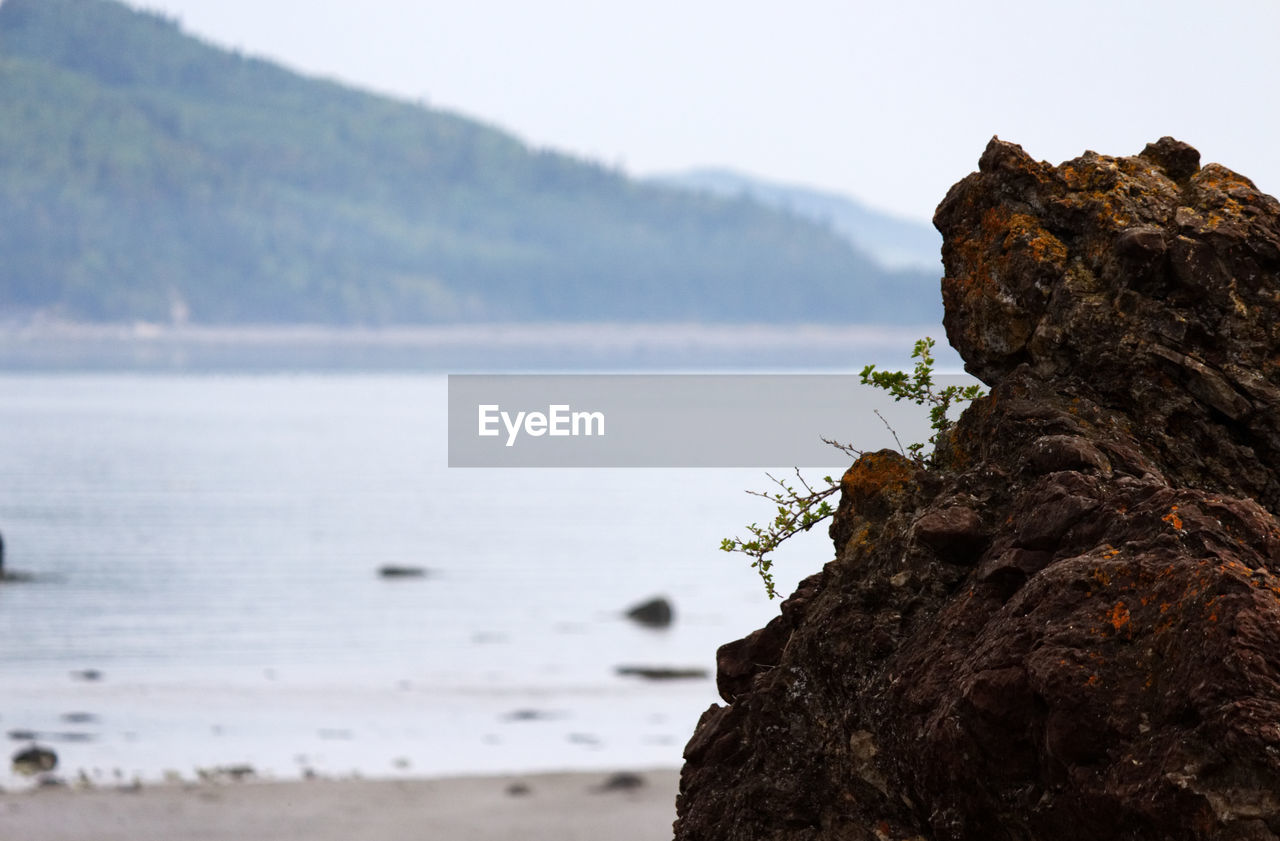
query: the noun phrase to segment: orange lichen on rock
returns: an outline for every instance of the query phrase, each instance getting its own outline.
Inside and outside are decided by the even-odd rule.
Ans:
[[[1130,613],[1125,603],[1122,601],[1116,603],[1114,607],[1109,611],[1108,620],[1117,633],[1130,622]]]
[[[889,449],[863,454],[841,477],[841,493],[853,501],[855,505],[885,494],[900,490],[912,480],[918,469],[909,459]]]
[[[920,468],[912,460],[893,450],[881,450],[863,454],[842,476],[840,501],[829,531],[832,541],[842,549],[848,547],[853,537],[858,536],[858,546],[864,549],[870,545],[871,532],[866,527],[866,522],[890,511],[912,484]]]

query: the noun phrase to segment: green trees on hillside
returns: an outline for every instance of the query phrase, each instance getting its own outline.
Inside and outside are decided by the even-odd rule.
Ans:
[[[884,272],[828,230],[744,201],[715,199],[637,183],[598,165],[527,147],[509,135],[470,120],[303,77],[185,36],[173,21],[104,0],[6,0],[0,7],[0,313],[47,312],[80,319],[168,319],[178,303],[198,322],[313,322],[378,324],[467,320],[582,319],[936,321],[941,311],[935,276]]]

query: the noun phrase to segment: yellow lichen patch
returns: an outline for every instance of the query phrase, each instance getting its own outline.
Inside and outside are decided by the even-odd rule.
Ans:
[[[1223,166],[1211,163],[1202,168],[1195,178],[1196,185],[1203,189],[1216,189],[1225,193],[1229,190],[1242,188],[1251,192],[1257,191],[1255,185],[1248,179]]]
[[[974,463],[980,452],[982,442],[979,437],[972,434],[970,428],[955,426],[939,437],[935,448],[935,460],[947,468],[961,473]]]
[[[1079,166],[1072,162],[1065,162],[1054,170],[1068,190],[1075,192],[1104,193],[1115,189],[1117,179],[1122,173],[1117,165],[1118,161],[1112,157],[1099,155],[1080,159]]]
[[[1240,203],[1234,199],[1227,198],[1222,203],[1218,210],[1211,210],[1208,214],[1205,226],[1212,231],[1217,229],[1230,219],[1237,219],[1243,214],[1243,209]]]
[[[995,205],[984,210],[973,234],[958,241],[955,247],[955,268],[959,269],[958,276],[944,277],[944,293],[964,299],[991,294],[1000,284],[1001,272],[1010,270],[1009,261],[1014,260],[1043,264],[1051,271],[1061,272],[1065,266],[1068,254],[1066,246],[1031,215],[1013,212],[1005,205]]]
[[[1137,221],[1122,203],[1114,199],[1112,195],[1106,194],[1101,196],[1097,209],[1099,221],[1113,230],[1117,231],[1126,229],[1134,225]]]
[[[980,290],[991,285],[995,280],[988,262],[997,251],[996,244],[1002,242],[1007,228],[1009,211],[1001,206],[993,206],[984,212],[975,235],[960,239],[956,244],[958,261],[962,274],[958,277],[947,276],[943,280],[945,292],[949,286],[951,292],[965,298],[980,294]]]
[[[1031,258],[1037,262],[1046,263],[1058,268],[1065,264],[1067,256],[1066,246],[1042,226],[1038,220],[1027,214],[1011,213],[1008,217],[1005,225],[1007,232],[1002,243],[1004,250],[1010,253],[1020,253]]]
[[[846,550],[858,555],[874,549],[874,542],[870,540],[871,530],[870,525],[863,525],[849,540],[846,545]]]

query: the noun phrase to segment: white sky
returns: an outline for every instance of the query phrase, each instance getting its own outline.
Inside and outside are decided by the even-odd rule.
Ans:
[[[1035,158],[1059,162],[1090,148],[1106,154],[1131,154],[1168,133],[1199,148],[1203,162],[1218,161],[1254,179],[1266,192],[1280,192],[1280,1],[1226,0],[1222,2],[1097,0],[1052,3],[937,0],[773,0],[649,0],[627,3],[573,0],[131,0],[129,4],[175,15],[192,34],[314,74],[458,111],[509,130],[530,143],[591,158],[638,175],[720,165],[771,179],[835,190],[905,216],[928,219],[950,185],[971,171],[991,134],[1022,144]]]

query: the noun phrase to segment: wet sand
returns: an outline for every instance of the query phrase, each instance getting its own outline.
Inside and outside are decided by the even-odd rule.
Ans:
[[[667,770],[635,773],[640,784],[605,785],[613,775],[597,772],[421,780],[313,780],[290,782],[230,782],[145,786],[135,790],[59,788],[0,794],[0,836],[28,841],[307,841],[414,841],[435,838],[457,841],[494,841],[517,838],[526,841],[664,841],[671,838],[679,771]]]

